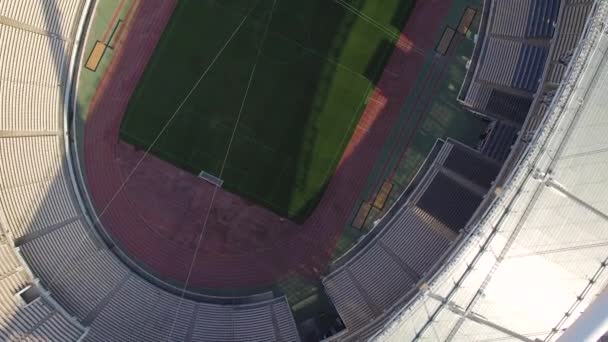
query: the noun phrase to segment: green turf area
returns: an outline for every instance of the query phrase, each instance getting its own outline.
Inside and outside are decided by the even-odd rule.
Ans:
[[[370,90],[378,79],[414,0],[254,0],[188,0],[180,2],[128,107],[121,126],[121,139],[145,149],[150,147],[153,154],[195,174],[203,170],[221,178],[226,189],[243,196],[280,214],[300,222],[312,211],[334,171],[364,107]],[[156,137],[177,110],[177,114],[154,144]],[[184,102],[185,97],[193,89],[191,96]]]

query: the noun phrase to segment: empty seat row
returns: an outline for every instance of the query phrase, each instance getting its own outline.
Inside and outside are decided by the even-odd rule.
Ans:
[[[490,2],[492,9],[492,19],[490,31],[491,34],[521,37],[525,37],[527,24],[530,18],[531,4],[535,0],[510,0],[508,1],[494,1]]]
[[[511,86],[515,74],[517,65],[516,62],[521,54],[521,52],[525,45],[521,42],[495,38],[487,38],[482,54],[483,62],[478,67],[477,79],[487,82],[505,86]]]
[[[250,305],[222,305],[197,303],[163,291],[132,273],[122,265],[110,251],[98,248],[91,239],[84,222],[77,220],[27,242],[20,247],[25,258],[41,278],[53,297],[71,313],[92,326],[87,340],[95,341],[152,340],[184,340],[186,335],[191,336],[192,341],[252,341],[258,335],[260,341],[275,340],[294,341],[299,339],[289,306],[284,298],[273,299]],[[192,318],[196,306],[196,319]]]
[[[62,92],[60,87],[53,85],[38,85],[0,80],[0,112],[5,113],[13,113],[10,115],[0,115],[0,131],[22,131],[26,132],[31,131],[58,132],[61,128]]]
[[[361,291],[355,284],[352,278],[347,271],[345,267],[341,269],[333,272],[322,280],[326,292],[333,303],[341,318],[348,330],[355,331],[362,328],[373,320],[378,314],[368,299],[364,297]],[[379,284],[382,281],[378,280]]]
[[[71,36],[79,18],[78,13],[82,9],[83,2],[71,0],[21,0],[17,1],[4,1],[0,2],[0,15],[24,24],[65,37]]]
[[[77,216],[77,211],[71,198],[70,183],[66,166],[62,160],[61,143],[60,136],[50,136],[14,137],[0,138],[0,157],[3,162],[3,167],[0,171],[0,200],[8,225],[7,229],[12,233],[13,238],[19,238],[30,234],[52,225],[57,224]]]
[[[561,0],[536,0],[531,2],[531,9],[528,14],[529,16],[526,32],[527,37],[539,38],[542,37],[549,38],[553,36],[555,23],[558,16]]]
[[[9,224],[9,230],[14,238],[21,238],[49,227],[50,225],[59,224],[76,216],[77,212],[69,198],[68,184],[62,179],[47,180],[18,187],[10,188],[0,191],[0,200],[6,209],[6,217]]]
[[[477,185],[486,189],[490,188],[496,176],[500,169],[500,165],[493,160],[483,157],[475,150],[467,146],[464,146],[453,141],[449,140],[445,146],[446,148],[450,146],[452,147],[442,164],[445,167],[461,175]]]
[[[299,337],[297,329],[295,326],[292,312],[290,307],[286,301],[282,300],[275,300],[271,307],[276,323],[277,341],[298,341]]]
[[[1,243],[0,246],[0,260],[3,260],[0,264],[0,278],[8,274],[13,273],[18,270],[23,266],[19,262],[15,254],[12,250],[12,247],[5,243]]]
[[[485,108],[485,113],[489,114],[493,118],[509,122],[516,125],[522,125],[526,118],[533,100],[533,95],[528,95],[526,96],[512,93],[498,89],[491,89],[489,98]]]
[[[456,141],[449,139],[437,143],[431,152],[432,158],[428,167],[424,167],[424,174],[420,180],[412,184],[413,190],[406,190],[408,195],[406,202],[399,207],[394,207],[376,229],[380,230],[365,246],[361,247],[345,261],[341,261],[322,281],[327,293],[350,334],[365,332],[365,327],[382,318],[396,306],[403,303],[418,291],[416,285],[422,280],[427,278],[435,265],[442,260],[453,241],[471,218],[485,197],[500,169],[500,164],[477,151]]]
[[[38,182],[47,181],[55,178],[57,174],[61,172],[64,164],[62,158],[61,141],[60,137],[53,135],[41,135],[39,136],[15,137],[8,137],[0,138],[0,157],[3,162],[3,166],[0,170],[0,189],[4,189],[26,185]]]
[[[585,27],[589,13],[593,4],[594,0],[581,0],[581,1],[564,5],[557,28],[555,39],[554,48],[550,57],[551,65],[548,72],[547,81],[554,83],[559,83],[565,70],[568,61],[579,41]]]
[[[525,121],[534,99],[540,89],[544,89],[543,82],[559,83],[574,49],[582,34],[594,0],[514,0],[512,1],[488,1],[484,4],[491,7],[487,25],[482,26],[483,33],[477,44],[481,44],[480,53],[474,55],[473,67],[468,71],[467,82],[463,83],[460,98],[463,104],[475,112],[500,121],[507,121],[510,125],[521,126]],[[542,79],[546,69],[546,80]]]
[[[129,340],[148,341],[158,340],[169,341],[293,341],[299,340],[290,310],[285,298],[278,298],[250,305],[225,305],[198,303],[162,291],[133,274],[121,285],[119,290],[103,308],[91,325],[91,331],[87,336],[86,341],[125,341]],[[274,323],[283,321],[282,325]]]
[[[44,296],[39,296],[31,301],[26,303],[19,293],[35,283],[21,266],[10,245],[3,243],[0,247],[0,262],[2,266],[0,276],[0,328],[0,340],[5,341],[76,341],[86,334],[86,329],[74,319],[68,316],[61,310],[56,309],[52,303],[48,302]]]
[[[365,292],[371,302],[379,309],[386,309],[398,302],[401,297],[412,289],[412,287],[419,278],[417,274],[413,272],[411,267],[397,257],[395,253],[383,247],[381,243],[377,243],[372,245],[370,249],[363,254],[358,261],[349,267],[349,271],[355,280]],[[381,279],[384,284],[380,286],[376,283]]]
[[[194,326],[193,340],[198,341],[263,341],[276,340],[274,327],[272,323],[272,314],[269,306],[239,307],[234,307],[229,309],[224,307],[208,305],[202,306],[199,305]]]
[[[545,63],[549,50],[548,46],[540,46],[528,44],[521,42],[491,37],[487,38],[482,55],[484,62],[478,65],[477,80],[505,87],[510,87],[523,90],[530,93],[534,93],[537,88],[544,69]]]
[[[490,32],[496,35],[500,35],[531,39],[547,39],[552,37],[554,29],[554,25],[558,15],[561,0],[510,0],[508,1],[492,1],[492,19]]]
[[[96,309],[99,304],[107,298],[129,272],[111,252],[105,249],[98,250],[85,229],[85,225],[78,220],[63,227],[29,242],[20,247],[24,256],[35,272],[41,276],[43,283],[57,300],[63,304],[65,308],[80,319],[83,320]]]
[[[500,170],[500,164],[493,160],[484,156],[478,151],[449,138],[441,148],[450,152],[441,159],[437,158],[432,168],[427,171],[424,179],[410,198],[410,202],[456,234],[466,227],[467,222],[471,219],[479,206],[487,194]]]
[[[521,50],[518,58],[514,75],[511,84],[512,88],[522,89],[529,92],[535,92],[540,83],[549,50],[547,47],[528,45],[524,45]]]
[[[424,214],[419,208],[409,205],[399,209],[399,213],[393,216],[377,237],[342,266],[323,279],[324,286],[347,328],[352,331],[359,329],[380,316],[385,312],[415,293],[415,285],[438,260],[449,245],[449,238],[437,232],[432,225],[440,223]]]
[[[421,187],[421,194],[414,202],[417,207],[423,210],[439,221],[447,227],[457,233],[464,228],[480,204],[487,190],[481,191],[470,183],[457,178],[453,175],[442,170],[438,170],[435,172],[431,172],[426,182]]]
[[[501,163],[505,161],[518,135],[519,129],[515,126],[503,123],[504,122],[495,122],[495,123],[486,137],[483,144],[480,149],[481,153]]]
[[[399,229],[392,229],[387,231],[380,239],[384,246],[396,255],[416,273],[418,277],[423,277],[449,246],[450,240],[438,232],[434,228],[441,226],[441,223],[420,209],[415,207],[408,208],[407,215],[402,215],[394,224],[408,230],[407,238],[403,236]]]
[[[472,82],[464,98],[463,104],[477,113],[495,120],[506,121],[517,126],[521,125],[525,120],[533,100],[533,94],[525,93],[524,94],[512,92],[509,88],[504,86],[499,88],[486,83],[476,82]]]
[[[73,205],[64,163],[63,144],[60,133],[63,112],[61,107],[67,70],[69,44],[58,36],[68,34],[77,18],[76,13],[84,1],[58,0],[0,1],[0,15],[3,19],[0,28],[0,128],[3,133],[0,139],[0,215],[2,219],[0,230],[10,238],[19,239],[48,229],[77,215],[76,209]],[[42,291],[8,244],[0,246],[0,301],[0,341],[77,341],[85,335],[87,330],[74,318],[70,316]],[[53,272],[48,270],[47,263],[51,263],[49,252],[64,249],[55,246],[39,251],[42,268],[46,270],[35,275],[53,276]]]
[[[150,286],[146,281],[134,276],[129,278],[121,287],[119,291],[105,305],[91,324],[91,331],[87,337],[87,341],[136,341],[143,340],[141,336],[144,332],[145,328],[148,324],[148,319],[152,320],[155,315],[151,315],[157,302],[158,297],[157,290]],[[164,310],[171,311],[178,304],[175,301],[172,305],[165,306]],[[184,312],[188,312],[185,305]]]
[[[74,323],[63,315],[56,311],[43,322],[40,323],[34,330],[30,332],[29,336],[24,337],[23,341],[33,342],[42,341],[79,341],[85,334],[85,330],[79,325]]]
[[[0,55],[0,80],[41,85],[46,86],[55,86],[60,85],[67,71],[68,60],[66,56],[69,45],[65,41],[46,35],[27,31],[11,26],[0,24],[0,34],[3,38],[0,44],[2,51]]]

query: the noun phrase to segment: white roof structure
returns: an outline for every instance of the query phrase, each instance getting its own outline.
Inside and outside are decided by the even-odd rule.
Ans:
[[[493,204],[470,231],[470,237],[454,250],[452,259],[426,284],[426,290],[410,302],[376,339],[380,341],[473,341],[502,340],[509,341],[554,340],[571,325],[608,284],[608,125],[608,30],[608,1],[602,0],[597,3],[585,35],[574,54],[572,61],[540,129],[523,155]]]

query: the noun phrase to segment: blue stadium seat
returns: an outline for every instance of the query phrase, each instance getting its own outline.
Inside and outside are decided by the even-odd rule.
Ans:
[[[532,38],[551,38],[554,32],[554,23],[557,19],[560,5],[560,0],[538,0],[531,3],[532,9],[529,13],[529,17],[526,32],[527,37]]]
[[[539,46],[525,45],[520,52],[515,73],[512,82],[511,86],[515,88],[526,90],[531,92],[535,92],[538,86],[540,78],[541,78],[548,53],[548,48]]]

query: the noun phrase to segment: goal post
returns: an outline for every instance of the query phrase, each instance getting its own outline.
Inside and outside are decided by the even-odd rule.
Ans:
[[[223,184],[223,180],[213,175],[202,170],[199,173],[198,177],[212,184],[217,187],[221,188]]]

